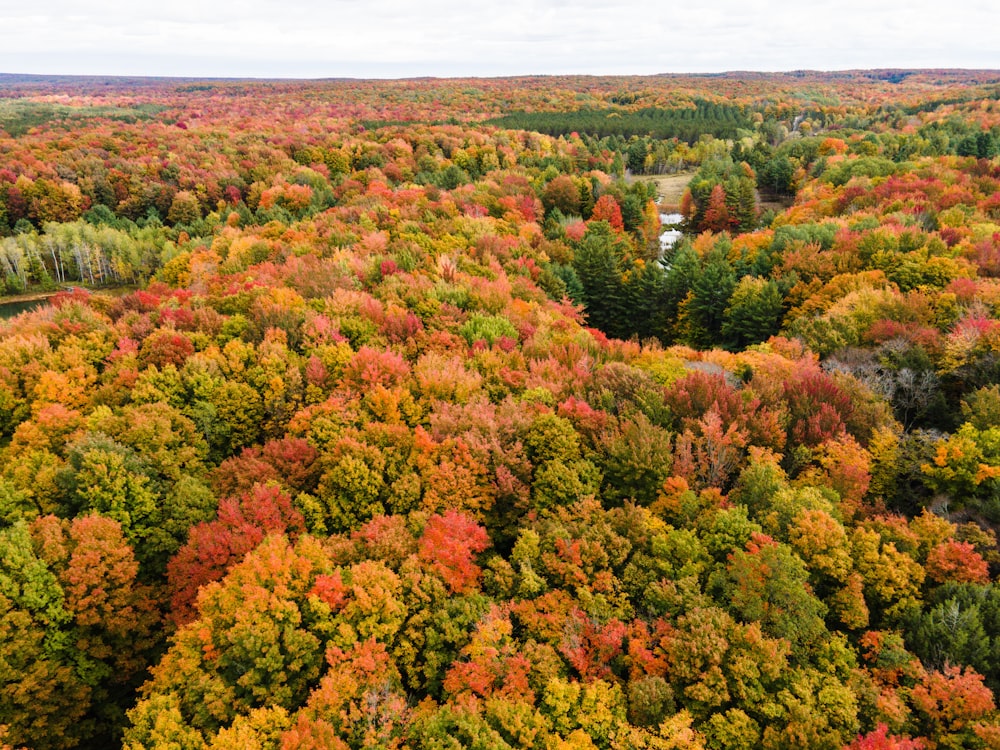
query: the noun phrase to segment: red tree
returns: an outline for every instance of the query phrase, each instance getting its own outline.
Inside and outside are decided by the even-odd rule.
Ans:
[[[617,201],[611,195],[605,194],[600,197],[595,204],[591,217],[592,221],[607,221],[613,229],[620,231],[624,231],[624,225],[620,207]]]
[[[474,556],[488,547],[490,543],[485,529],[477,524],[469,515],[456,511],[450,510],[441,515],[434,515],[428,520],[419,543],[419,557],[431,566],[443,579],[453,593],[461,593],[476,585],[481,570],[474,561]]]
[[[948,581],[980,583],[988,583],[989,579],[988,564],[970,543],[953,540],[948,540],[936,546],[929,552],[926,564],[928,577],[939,584]]]
[[[201,585],[221,579],[229,568],[260,543],[270,533],[300,532],[304,530],[304,521],[299,511],[292,507],[290,498],[275,485],[258,485],[237,498],[226,498],[220,502],[216,520],[199,524],[190,530],[187,543],[168,564],[168,584],[172,592],[172,618],[179,624],[189,621],[194,615],[194,603]]]
[[[735,223],[726,203],[726,194],[722,184],[716,184],[712,189],[702,224],[702,229],[717,232],[727,231],[733,227]]]
[[[875,730],[865,735],[859,735],[854,741],[843,750],[922,750],[925,746],[922,741],[888,735],[888,727],[884,723],[879,725]]]

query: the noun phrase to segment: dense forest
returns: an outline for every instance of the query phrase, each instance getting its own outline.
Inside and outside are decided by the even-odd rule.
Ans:
[[[0,293],[46,297],[37,308],[0,323],[0,747],[210,750],[396,748],[943,750],[1000,746],[1000,72],[879,70],[827,73],[312,82],[0,76]],[[679,213],[682,240],[661,244],[661,214]],[[664,175],[688,185],[674,196],[660,191]]]

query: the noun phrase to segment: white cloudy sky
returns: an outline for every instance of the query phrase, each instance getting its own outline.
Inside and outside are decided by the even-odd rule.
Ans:
[[[889,67],[1000,68],[1000,4],[995,0],[826,0],[701,0],[646,2],[639,0],[483,0],[241,0],[159,0],[0,0],[0,72],[14,73],[288,77],[329,77],[486,76],[549,73],[621,74]]]

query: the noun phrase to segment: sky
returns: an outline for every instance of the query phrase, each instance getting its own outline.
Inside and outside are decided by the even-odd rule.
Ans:
[[[640,0],[480,0],[173,0],[0,0],[0,73],[292,78],[379,78],[530,75],[535,74],[636,74],[891,68],[1000,68],[1000,5],[994,0],[839,0],[821,3],[804,0],[702,0],[645,2]]]

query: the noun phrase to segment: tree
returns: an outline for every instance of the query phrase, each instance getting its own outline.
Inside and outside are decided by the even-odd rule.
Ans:
[[[542,192],[541,198],[547,212],[558,210],[564,215],[579,215],[581,198],[579,188],[575,180],[570,175],[559,175],[547,183]]]
[[[43,178],[34,181],[26,196],[29,200],[28,215],[39,227],[47,222],[68,222],[78,219],[84,207],[82,195],[78,186],[69,182],[61,182],[57,183]]]
[[[928,577],[939,584],[948,581],[978,583],[986,583],[990,580],[987,563],[970,543],[954,540],[947,540],[934,547],[929,553],[926,564]]]
[[[785,154],[778,154],[767,161],[760,170],[759,185],[781,195],[792,195],[795,191],[793,182],[794,168],[790,160]]]
[[[178,625],[190,621],[195,615],[194,605],[199,590],[208,583],[221,579],[232,565],[238,562],[270,533],[288,533],[293,536],[305,530],[302,514],[292,506],[290,497],[274,485],[258,485],[236,498],[226,498],[220,501],[216,520],[199,523],[189,530],[187,542],[170,561],[167,567],[168,584],[171,591],[171,617]]]
[[[403,746],[403,737],[409,726],[410,708],[401,686],[400,676],[383,644],[371,639],[343,648],[334,647],[327,651],[327,672],[310,695],[307,703],[295,716],[294,723],[281,734],[282,747],[304,750],[308,748],[360,748],[375,747],[398,748]]]
[[[144,366],[154,366],[162,370],[167,364],[178,368],[182,367],[187,359],[194,353],[194,347],[189,338],[182,333],[168,329],[160,329],[144,340],[140,350],[140,364]]]
[[[789,437],[794,444],[816,446],[844,431],[853,411],[853,405],[849,397],[830,376],[816,369],[802,368],[784,383],[784,395],[791,418]]]
[[[517,647],[517,641],[512,637],[513,627],[509,618],[494,607],[478,624],[469,643],[460,653],[447,672],[443,685],[445,692],[453,696],[473,695],[488,699],[494,695],[531,700],[534,696],[528,679],[532,668],[531,661]]]
[[[222,429],[217,429],[219,444],[218,449],[222,455],[227,456],[239,449],[256,443],[259,439],[264,418],[264,407],[260,393],[248,384],[233,380],[227,380],[211,393],[207,403],[213,413],[213,422]]]
[[[881,722],[874,730],[864,735],[860,735],[844,750],[924,750],[922,741],[890,735],[888,726]]]
[[[577,248],[574,257],[573,266],[583,288],[583,300],[589,322],[595,327],[613,336],[617,336],[628,330],[628,316],[623,278],[623,263],[627,249],[612,234],[610,224],[599,222],[588,226],[587,233]]]
[[[735,227],[736,221],[731,215],[726,199],[725,189],[721,183],[716,183],[711,191],[700,227],[703,230],[718,232],[729,231]]]
[[[740,164],[745,173],[741,175],[735,174],[725,181],[726,199],[736,230],[740,232],[749,232],[757,228],[758,212],[755,178],[752,171],[747,164]]]
[[[787,643],[764,636],[757,624],[740,625],[724,612],[716,608],[695,608],[677,618],[676,626],[667,626],[655,634],[652,654],[662,657],[656,669],[664,669],[678,702],[700,722],[731,708],[737,708],[759,721],[772,713],[775,682],[787,667]]]
[[[0,694],[0,725],[6,725],[9,739],[16,745],[29,742],[43,749],[72,747],[94,732],[91,724],[83,724],[91,698],[91,689],[71,665],[70,656],[65,645],[54,653],[48,644],[73,618],[64,606],[64,595],[55,576],[35,554],[27,525],[23,522],[0,533],[2,592],[0,596]]]
[[[604,194],[597,201],[592,212],[591,217],[591,221],[607,221],[611,228],[617,231],[624,231],[624,225],[620,206],[613,196],[609,194]]]
[[[167,215],[167,221],[174,225],[181,224],[189,226],[201,219],[202,214],[200,205],[196,196],[190,192],[185,190],[181,190],[176,193],[170,205]]]
[[[726,308],[721,328],[721,333],[726,347],[735,350],[740,350],[749,345],[761,342],[778,332],[782,321],[784,301],[776,283],[772,281],[745,275],[736,286]]]
[[[630,335],[638,336],[641,341],[656,338],[666,341],[666,333],[673,322],[664,307],[668,301],[666,295],[666,284],[667,276],[661,264],[652,259],[648,259],[630,270],[625,279],[626,284],[625,291],[627,308],[629,312],[629,321],[623,324]]]
[[[985,430],[979,430],[966,421],[954,434],[938,439],[932,461],[921,466],[928,485],[933,489],[946,494],[959,506],[985,501],[995,496],[996,489],[1000,484],[1000,428],[991,427]]]
[[[780,718],[763,728],[761,746],[768,748],[805,747],[839,750],[859,729],[857,696],[846,680],[848,665],[825,665],[825,669],[799,667],[786,676],[783,688],[776,695],[780,708]],[[828,659],[833,654],[825,654]]]
[[[872,613],[872,623],[877,627],[883,623],[898,623],[920,606],[920,588],[925,576],[923,568],[911,557],[899,551],[894,543],[883,540],[876,531],[858,527],[850,533],[853,558],[856,570],[862,576],[865,599]]]
[[[912,688],[910,698],[916,715],[920,733],[941,747],[968,747],[977,745],[977,721],[988,719],[995,708],[992,692],[983,684],[983,677],[973,670],[956,667],[947,667],[941,672],[927,672],[916,686]]]
[[[684,478],[696,489],[711,487],[722,489],[729,487],[731,477],[740,466],[747,446],[747,432],[736,423],[724,424],[719,409],[713,405],[701,419],[683,431],[677,439],[674,471],[676,475]]]
[[[239,455],[224,460],[212,474],[212,486],[223,496],[235,496],[251,490],[254,485],[273,483],[282,485],[288,492],[310,492],[315,490],[319,478],[318,451],[303,438],[288,438],[270,441],[263,446],[245,448]]]
[[[141,726],[157,726],[162,719],[173,723],[179,710],[183,726],[211,736],[238,717],[263,706],[291,709],[301,705],[317,682],[323,668],[323,642],[314,631],[332,610],[312,593],[318,577],[333,568],[316,541],[304,536],[294,548],[283,535],[268,536],[243,562],[233,567],[222,581],[210,583],[198,600],[198,619],[178,629],[170,649],[157,666],[143,698],[130,714],[135,727],[126,731],[125,742],[139,741]],[[367,640],[365,629],[351,629],[349,638]],[[357,608],[352,593],[345,606]]]
[[[604,476],[601,495],[611,502],[631,501],[644,506],[651,504],[670,472],[672,457],[670,436],[665,430],[651,423],[645,414],[640,412],[619,422],[617,429],[610,429],[600,437],[601,454],[600,467]]]
[[[626,163],[629,170],[634,174],[641,174],[645,172],[645,162],[647,155],[647,145],[645,140],[637,139],[630,144],[626,152]]]
[[[861,576],[854,570],[849,541],[845,529],[828,511],[816,508],[801,510],[788,530],[789,542],[805,563],[810,573],[810,582],[820,599],[825,602],[841,624],[852,630],[868,626],[869,612],[863,596]]]
[[[763,535],[759,535],[748,543],[746,550],[737,551],[732,555],[724,575],[716,578],[720,591],[720,600],[727,602],[731,611],[743,621],[760,623],[762,630],[771,637],[787,639],[793,646],[793,652],[800,657],[804,651],[828,634],[823,619],[827,609],[813,594],[808,584],[808,575],[802,560],[786,545],[778,543]]]
[[[419,556],[439,574],[453,593],[463,593],[478,582],[480,570],[472,557],[489,547],[489,539],[485,530],[467,515],[452,510],[440,515],[434,515],[428,520],[419,543]]]
[[[151,592],[137,581],[138,565],[117,521],[99,516],[83,516],[69,523],[47,515],[29,526],[23,521],[0,533],[0,696],[0,724],[8,726],[9,738],[17,747],[24,743],[40,748],[70,748],[82,742],[110,744],[120,730],[124,709],[130,704],[157,642],[157,616]]]
[[[723,324],[726,310],[736,286],[736,275],[722,247],[715,247],[705,260],[701,270],[692,281],[689,294],[683,303],[680,314],[684,319],[684,340],[692,346],[707,348],[721,341]]]
[[[68,451],[68,462],[73,472],[63,479],[69,487],[74,506],[82,511],[96,511],[119,522],[129,538],[139,544],[145,539],[158,514],[156,498],[149,477],[143,470],[143,466],[131,450],[100,433],[89,435],[72,445]]]

